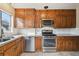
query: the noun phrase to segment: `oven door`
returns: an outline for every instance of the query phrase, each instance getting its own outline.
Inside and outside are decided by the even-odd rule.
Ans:
[[[55,39],[44,39],[43,43],[43,47],[55,47],[56,44]]]

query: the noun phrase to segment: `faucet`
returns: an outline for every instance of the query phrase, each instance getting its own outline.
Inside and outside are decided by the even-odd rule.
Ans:
[[[2,28],[1,29],[1,39],[3,36],[4,32]]]

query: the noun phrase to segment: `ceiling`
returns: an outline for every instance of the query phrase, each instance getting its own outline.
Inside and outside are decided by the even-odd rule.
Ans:
[[[40,9],[44,9],[44,6],[48,6],[48,9],[75,9],[77,4],[78,3],[12,3],[12,6],[15,8],[31,8]]]

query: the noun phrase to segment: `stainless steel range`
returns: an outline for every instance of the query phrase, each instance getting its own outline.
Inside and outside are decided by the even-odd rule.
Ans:
[[[43,39],[42,43],[43,49],[44,52],[51,51],[53,51],[55,49],[56,45],[56,39],[55,41],[56,37],[56,36],[57,35],[53,34],[53,30],[42,30]]]

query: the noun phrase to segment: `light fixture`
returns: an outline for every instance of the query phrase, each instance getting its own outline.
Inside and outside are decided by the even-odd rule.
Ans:
[[[44,6],[44,9],[48,9],[48,6]]]

